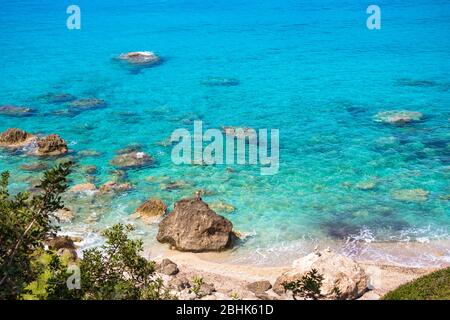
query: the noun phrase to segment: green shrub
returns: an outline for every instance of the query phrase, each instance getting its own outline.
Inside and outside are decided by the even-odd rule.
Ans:
[[[419,278],[403,285],[383,296],[382,300],[450,300],[450,268],[445,268]]]
[[[62,208],[61,195],[67,188],[67,182],[66,178],[70,171],[72,163],[68,162],[46,172],[42,180],[33,193],[27,192],[21,192],[14,196],[10,195],[8,190],[9,172],[2,172],[0,186],[0,299],[15,299],[19,297],[27,285],[38,277],[38,271],[37,264],[33,262],[36,258],[35,254],[36,250],[43,248],[44,240],[57,232],[57,226],[52,223],[54,217],[53,212]]]

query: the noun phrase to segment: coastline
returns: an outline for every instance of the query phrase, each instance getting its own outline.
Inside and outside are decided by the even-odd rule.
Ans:
[[[247,289],[247,285],[253,282],[267,280],[273,285],[279,276],[290,269],[289,265],[277,267],[258,266],[233,264],[213,261],[213,255],[209,254],[199,254],[183,252],[178,252],[169,250],[162,256],[158,256],[157,261],[161,261],[162,258],[169,259],[177,264],[180,269],[180,273],[177,277],[183,277],[190,279],[199,276],[207,282],[213,284],[221,298],[236,294],[243,299],[255,299],[255,295]],[[369,277],[370,289],[359,298],[361,300],[376,300],[381,298],[385,294],[401,285],[439,269],[439,267],[411,267],[399,266],[380,262],[355,260]],[[270,289],[267,299],[277,299],[277,296]]]

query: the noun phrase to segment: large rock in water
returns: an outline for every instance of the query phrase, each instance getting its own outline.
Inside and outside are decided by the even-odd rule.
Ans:
[[[10,128],[4,132],[0,135],[0,146],[3,147],[10,147],[14,148],[17,147],[21,147],[29,144],[34,141],[35,137],[27,132],[17,128]]]
[[[155,199],[150,199],[146,201],[136,209],[136,212],[132,216],[132,218],[139,218],[145,223],[151,224],[157,220],[166,213],[167,207],[165,203],[160,199],[154,198]]]
[[[47,156],[55,156],[64,154],[68,152],[68,148],[66,143],[59,135],[55,134],[50,135],[43,138],[38,141],[38,148],[37,153],[38,155]]]
[[[292,270],[288,271],[280,276],[276,281],[274,287],[274,291],[278,293],[284,292],[283,283],[288,282],[297,281],[313,269],[316,269],[324,278],[322,283],[321,292],[325,299],[355,299],[362,295],[366,290],[368,285],[368,278],[364,271],[356,262],[345,256],[336,253],[328,249],[322,251],[312,253],[304,257],[294,261]],[[336,296],[336,288],[340,293],[339,297]]]
[[[232,231],[233,226],[230,221],[211,210],[208,205],[199,198],[193,199],[183,199],[174,204],[174,210],[163,219],[160,224],[157,236],[158,241],[164,243],[169,243],[178,250],[183,251],[199,252],[210,251],[219,251],[227,249],[231,246],[233,234]]]

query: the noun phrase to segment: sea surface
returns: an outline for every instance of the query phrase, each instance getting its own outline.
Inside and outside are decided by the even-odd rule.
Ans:
[[[201,189],[207,190],[204,201],[229,208],[221,212],[244,237],[227,257],[230,262],[272,265],[291,260],[317,246],[332,246],[351,256],[410,265],[431,265],[450,264],[450,121],[450,2],[445,0],[378,0],[374,3],[360,0],[247,0],[156,0],[100,1],[0,0],[0,106],[9,104],[33,108],[35,113],[26,117],[0,116],[0,132],[15,126],[37,134],[58,133],[68,142],[72,159],[78,163],[70,183],[94,182],[97,186],[118,177],[110,161],[119,149],[138,146],[157,160],[154,165],[126,172],[122,179],[133,184],[133,190],[101,199],[94,195],[71,196],[68,203],[77,213],[73,222],[61,225],[64,231],[84,235],[86,247],[102,243],[97,232],[117,222],[131,222],[137,225],[136,234],[150,246],[156,242],[157,225],[148,226],[130,218],[137,207],[147,198],[160,197],[172,208],[174,202]],[[277,175],[261,176],[259,166],[241,165],[194,166],[172,164],[171,147],[164,143],[175,129],[184,128],[193,131],[193,120],[201,120],[205,129],[227,126],[280,129],[280,169]],[[40,173],[21,170],[20,165],[43,161],[52,166],[56,159],[37,159],[22,152],[10,152],[0,151],[0,170],[10,170],[13,191],[32,185]],[[51,103],[47,95],[66,92],[79,98],[98,98],[106,101],[107,107],[70,113],[66,103]],[[153,50],[164,62],[151,68],[136,69],[117,62],[116,57],[123,52]],[[408,110],[424,113],[423,121],[401,126],[375,122],[374,117],[379,111]],[[81,7],[81,31],[66,28],[67,7],[73,3]],[[367,8],[371,3],[381,7],[381,30],[369,30],[366,26]],[[395,194],[404,189],[422,189],[429,194],[424,199],[398,199]],[[385,250],[383,244],[393,247],[411,244],[411,249]],[[87,165],[96,165],[97,173],[86,174]],[[164,186],[176,181],[181,188],[169,190]],[[96,150],[95,156],[86,156],[85,150]],[[426,250],[416,250],[417,244],[423,244]]]

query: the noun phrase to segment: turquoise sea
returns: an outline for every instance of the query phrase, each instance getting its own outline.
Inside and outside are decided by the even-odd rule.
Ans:
[[[112,179],[114,167],[109,164],[117,150],[136,144],[158,161],[153,166],[129,171],[123,179],[133,184],[134,190],[112,197],[102,198],[86,195],[71,198],[69,203],[76,212],[74,222],[61,225],[64,231],[86,236],[86,246],[98,244],[97,231],[116,222],[127,222],[138,205],[150,197],[160,197],[169,205],[201,188],[210,191],[203,199],[209,203],[227,203],[236,209],[232,212],[219,212],[232,221],[236,230],[247,236],[226,258],[233,262],[272,265],[289,261],[319,245],[332,246],[351,256],[414,265],[450,264],[450,45],[450,2],[446,0],[376,0],[382,12],[381,30],[370,30],[366,28],[367,8],[373,2],[358,0],[249,0],[245,1],[227,0],[77,0],[65,1],[37,0],[0,0],[0,105],[27,106],[37,111],[26,118],[0,114],[0,131],[15,127],[42,134],[57,133],[65,139],[78,166],[71,178],[73,184],[91,181],[98,186]],[[177,128],[193,129],[193,120],[202,120],[205,128],[237,126],[280,130],[280,169],[277,175],[261,177],[258,166],[208,166],[173,165],[170,157],[171,147],[160,144]],[[0,151],[0,170],[11,170],[14,190],[31,185],[38,174],[20,169],[21,165],[39,161],[21,152]],[[95,97],[107,101],[106,108],[67,114],[65,103],[52,103],[42,97],[50,93],[68,93],[79,98]],[[141,70],[131,70],[113,60],[122,52],[152,50],[163,58],[163,64]],[[381,124],[372,120],[378,111],[409,110],[424,113],[423,121],[402,126]],[[66,8],[74,3],[81,8],[81,30],[68,30]],[[406,201],[392,195],[402,189],[422,189],[429,193],[425,201]],[[148,226],[135,222],[138,234],[150,245],[155,243],[156,225]],[[164,184],[181,181],[182,188],[164,191]],[[82,170],[85,165],[97,165],[97,173],[88,175]],[[212,85],[211,79],[228,80],[230,85]],[[97,157],[82,156],[82,150],[96,150]],[[55,160],[45,159],[51,165]]]

